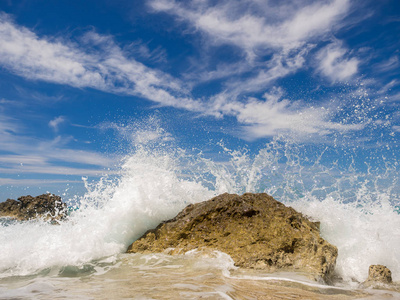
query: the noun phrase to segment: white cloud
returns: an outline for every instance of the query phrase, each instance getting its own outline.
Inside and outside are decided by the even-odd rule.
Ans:
[[[0,113],[0,142],[10,136],[15,132],[19,130],[21,126],[12,118],[4,114]]]
[[[148,3],[155,12],[164,12],[174,15],[183,21],[187,22],[196,30],[203,32],[211,37],[213,42],[217,44],[226,43],[233,44],[250,52],[256,48],[267,47],[291,49],[300,47],[303,43],[328,32],[345,16],[349,9],[349,0],[317,1],[310,4],[309,1],[295,1],[278,4],[273,4],[266,1],[235,0],[225,1],[218,1],[216,5],[209,5],[210,1],[195,1],[179,2],[172,0],[153,0]]]
[[[4,178],[0,178],[0,186],[10,185],[15,186],[41,186],[45,184],[61,184],[82,183],[82,181],[74,180],[58,180],[38,179],[22,179]]]
[[[45,141],[23,136],[12,136],[14,137],[0,140],[0,151],[8,152],[13,154],[3,154],[0,160],[0,165],[4,166],[8,168],[13,168],[21,166],[29,166],[29,173],[36,167],[40,167],[53,169],[63,165],[72,163],[81,165],[75,167],[76,173],[88,166],[95,168],[97,173],[101,173],[103,169],[115,167],[116,158],[112,158],[96,152],[76,149],[71,149],[65,148],[62,141],[58,142],[55,140]],[[27,168],[22,170],[28,170]]]
[[[114,158],[92,151],[88,151],[76,149],[71,149],[59,148],[56,146],[46,153],[46,158],[50,159],[73,163],[76,163],[84,165],[89,165],[101,167],[106,168],[115,166],[117,162],[115,156]],[[41,152],[43,148],[41,144]]]
[[[394,87],[398,86],[400,82],[398,79],[394,79],[392,80],[388,83],[383,86],[383,87],[379,89],[378,93],[380,94],[384,94],[386,93]],[[373,82],[373,84],[376,84],[376,82]]]
[[[80,168],[66,167],[58,166],[49,164],[49,165],[40,166],[21,165],[11,168],[0,168],[0,173],[5,174],[41,174],[64,175],[89,176],[99,177],[106,174],[112,174],[117,172],[115,171],[95,169]]]
[[[214,99],[214,109],[220,112],[220,115],[226,115],[235,116],[240,123],[244,125],[244,131],[243,138],[250,140],[272,136],[282,133],[291,134],[300,139],[306,136],[322,136],[330,134],[334,132],[340,132],[361,130],[364,126],[355,124],[342,124],[330,121],[333,114],[330,110],[322,106],[318,107],[311,107],[300,101],[292,102],[283,98],[283,91],[279,88],[274,88],[270,93],[266,93],[263,100],[253,98],[249,98],[246,102],[232,101],[227,95],[221,94]]]
[[[378,64],[374,65],[374,69],[378,72],[386,73],[395,70],[399,70],[400,66],[400,61],[398,56],[394,55],[395,56],[391,56],[388,60],[381,62]]]
[[[159,46],[152,50],[149,48],[148,43],[144,43],[143,41],[139,40],[134,42],[123,48],[127,50],[136,57],[140,57],[153,62],[160,63],[165,63],[167,60],[167,55],[165,49]]]
[[[304,108],[300,109],[296,103],[292,103],[286,100],[282,100],[278,102],[272,101],[261,102],[257,101],[247,104],[244,110],[239,113],[238,118],[245,124],[249,124],[244,129],[248,139],[255,139],[270,136],[274,136],[280,133],[290,134],[302,141],[307,136],[314,136],[322,137],[336,132],[357,131],[362,129],[363,125],[347,125],[336,123],[330,121],[331,116],[329,111],[321,107]]]
[[[5,156],[1,156],[0,159],[0,163],[11,165],[11,164],[22,165],[26,165],[24,164],[31,165],[40,164],[44,164],[46,160],[44,157],[32,155],[28,156],[18,155],[7,155]]]
[[[49,125],[53,130],[57,132],[58,130],[58,126],[62,123],[66,121],[65,117],[61,116],[54,118],[53,120],[49,121]]]
[[[388,101],[400,101],[400,92],[390,95],[389,95],[386,97],[390,100]]]
[[[225,89],[229,91],[231,97],[236,97],[237,95],[254,92],[263,91],[267,90],[275,81],[294,73],[305,65],[305,57],[312,46],[302,48],[300,51],[292,50],[274,54],[272,58],[265,64],[266,68],[260,69],[255,76],[245,79],[240,78],[236,80],[232,80],[226,84]]]
[[[198,72],[200,80],[211,80],[231,76],[228,82],[223,84],[223,88],[232,96],[246,93],[266,90],[278,79],[283,78],[298,71],[306,65],[309,51],[316,46],[319,41],[332,39],[332,32],[345,25],[343,20],[349,13],[351,8],[349,0],[312,1],[289,1],[273,3],[269,1],[239,0],[205,1],[148,0],[149,5],[153,11],[158,13],[162,12],[174,16],[194,31],[202,33],[205,41],[205,45],[213,44],[218,46],[224,44],[233,45],[247,54],[247,66],[243,64],[243,60],[226,65],[214,67],[208,73],[204,71]],[[323,74],[333,81],[347,79],[357,71],[358,60],[354,58],[349,60],[332,56],[339,54],[343,56],[341,52],[333,53],[331,48],[330,55],[324,62]],[[248,72],[246,81],[239,77],[243,72]],[[236,78],[232,78],[232,74],[237,74]],[[234,69],[234,73],[227,73]]]
[[[88,32],[82,39],[82,44],[78,44],[65,40],[56,40],[51,38],[39,37],[29,29],[14,24],[9,17],[3,13],[0,17],[0,65],[23,77],[34,80],[42,80],[59,84],[64,84],[79,88],[88,87],[108,92],[140,96],[162,105],[168,105],[193,110],[200,110],[201,106],[199,102],[194,101],[187,96],[187,91],[184,87],[184,83],[158,70],[152,69],[133,59],[119,47],[115,43],[111,36],[100,35],[94,32]]]
[[[68,84],[77,87],[82,87],[87,86],[97,88],[105,88],[105,81],[96,70],[92,70],[84,65],[90,61],[90,57],[76,49],[74,45],[65,45],[59,41],[52,41],[39,38],[32,32],[26,28],[17,26],[13,24],[8,16],[4,14],[0,14],[0,63],[5,67],[24,77],[31,79],[38,79],[53,82]]]
[[[348,58],[347,50],[342,46],[341,42],[336,41],[330,44],[325,47],[319,51],[316,57],[319,62],[318,71],[323,75],[329,78],[333,82],[346,80],[356,74],[358,70],[359,61],[356,57]]]
[[[329,32],[345,16],[349,9],[348,0],[338,0],[321,2],[295,1],[284,4],[273,5],[262,1],[223,1],[211,7],[208,1],[181,2],[161,0],[149,2],[154,10],[170,13],[187,22],[194,28],[205,34],[214,44],[228,43],[242,49],[250,59],[242,65],[236,76],[221,84],[225,91],[205,99],[193,99],[186,83],[158,70],[150,68],[132,58],[128,50],[117,45],[112,37],[91,31],[82,36],[79,44],[71,41],[38,36],[29,29],[16,25],[6,14],[0,14],[0,65],[13,72],[26,78],[64,84],[79,88],[88,87],[108,92],[140,96],[159,104],[215,116],[235,116],[240,123],[245,124],[248,131],[255,138],[287,131],[324,134],[333,130],[345,130],[357,128],[329,122],[330,115],[321,108],[308,108],[304,102],[301,109],[298,102],[292,103],[287,100],[256,99],[245,95],[250,93],[270,90],[276,80],[294,73],[305,65],[308,53],[314,46],[311,42]],[[31,143],[38,150],[43,151],[47,161],[56,160],[106,166],[110,164],[108,158],[89,152],[66,149],[60,140],[39,142],[25,137],[19,137],[19,143],[15,142],[8,128],[0,138],[0,148],[14,151],[20,147],[19,155],[25,155]],[[348,78],[357,71],[358,61],[354,58],[346,60],[346,51],[337,43],[329,45],[318,53],[321,63],[320,72],[334,81]],[[203,74],[203,78],[220,78],[228,75],[235,62],[208,76]],[[64,120],[61,116],[50,121],[48,125],[56,130]],[[268,54],[268,59],[253,60],[254,56]],[[247,79],[240,78],[241,72],[248,72]],[[10,128],[4,120],[0,125],[0,131],[2,125]]]
[[[5,174],[51,174],[66,175],[89,176],[99,176],[103,174],[110,174],[114,172],[113,170],[118,159],[109,158],[99,153],[88,151],[60,148],[56,146],[49,148],[44,148],[37,140],[30,138],[15,138],[14,142],[7,141],[7,147],[4,147],[4,143],[0,143],[0,149],[14,154],[4,155],[0,158],[0,173]],[[65,164],[79,164],[72,167],[65,167]]]
[[[118,159],[117,157],[108,157],[104,155],[93,151],[89,151],[67,148],[69,139],[59,136],[52,140],[46,140],[34,138],[24,135],[26,129],[21,125],[19,121],[5,116],[4,114],[0,114],[0,151],[4,152],[0,157],[0,173],[4,175],[7,174],[45,174],[51,174],[89,176],[87,175],[98,176],[104,173],[112,173],[107,169],[113,169]],[[64,166],[72,164],[76,165],[73,167],[66,167]]]

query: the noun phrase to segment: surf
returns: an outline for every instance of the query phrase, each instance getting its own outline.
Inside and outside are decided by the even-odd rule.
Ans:
[[[61,270],[67,266],[83,268],[92,262],[108,258],[115,258],[126,251],[128,245],[138,238],[147,230],[155,227],[162,221],[173,217],[188,204],[204,201],[222,193],[266,192],[285,204],[293,207],[315,221],[321,221],[321,236],[340,249],[335,272],[347,283],[362,282],[366,279],[368,266],[372,264],[384,264],[392,270],[393,281],[400,280],[400,263],[397,251],[400,241],[400,217],[398,211],[399,192],[399,180],[397,168],[387,157],[383,166],[365,158],[364,163],[357,165],[356,160],[362,158],[357,149],[341,148],[323,145],[307,145],[282,137],[277,137],[262,145],[256,152],[245,147],[232,150],[222,142],[218,143],[218,155],[210,155],[198,149],[184,149],[172,143],[150,141],[135,144],[131,152],[124,157],[116,176],[105,176],[98,181],[84,180],[87,192],[82,196],[77,195],[67,200],[70,210],[69,218],[56,226],[40,220],[21,222],[2,221],[0,239],[0,277],[36,275],[47,270]],[[158,128],[158,137],[163,137],[159,133],[166,132]]]

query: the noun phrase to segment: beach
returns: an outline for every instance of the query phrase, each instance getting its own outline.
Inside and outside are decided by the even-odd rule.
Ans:
[[[210,257],[200,257],[193,254],[178,256],[171,256],[163,254],[146,255],[130,254],[123,254],[87,265],[81,268],[72,267],[54,268],[36,275],[21,277],[4,278],[0,280],[0,299],[314,299],[326,299],[331,300],[338,299],[400,299],[400,293],[392,290],[365,289],[348,286],[337,287],[324,285],[311,280],[301,274],[286,272],[270,274],[253,270],[238,269],[232,266],[232,262],[226,254],[216,252]]]
[[[382,264],[391,269],[394,283],[400,281],[400,266],[398,262],[398,249],[400,217],[396,209],[397,197],[387,186],[397,176],[387,172],[388,180],[376,179],[374,174],[353,173],[338,174],[335,169],[328,169],[322,164],[309,166],[295,160],[278,163],[286,152],[299,150],[289,145],[284,150],[267,148],[254,157],[241,153],[226,153],[228,163],[223,164],[179,151],[142,149],[127,157],[122,165],[119,175],[114,179],[106,177],[97,182],[88,183],[86,195],[68,199],[68,217],[52,223],[45,219],[19,221],[1,217],[0,252],[0,298],[5,299],[198,299],[298,299],[381,299],[395,299],[400,297],[393,286],[383,290],[361,287],[367,278],[369,265]],[[320,225],[321,237],[339,249],[334,272],[339,279],[331,286],[294,273],[271,274],[236,268],[228,255],[219,252],[210,256],[198,257],[192,253],[175,256],[163,254],[125,254],[130,244],[163,221],[173,218],[187,205],[206,201],[225,191],[241,194],[247,190],[266,192]],[[314,183],[320,180],[322,187],[331,182],[322,195],[320,187],[306,185],[312,171]],[[293,179],[303,184],[294,190]]]

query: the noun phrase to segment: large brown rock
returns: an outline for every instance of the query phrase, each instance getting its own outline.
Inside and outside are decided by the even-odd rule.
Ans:
[[[67,209],[67,205],[61,201],[61,197],[51,194],[45,194],[35,197],[29,195],[18,198],[18,200],[8,199],[4,202],[0,202],[0,217],[9,217],[20,220],[27,220],[37,218],[42,218],[53,221],[60,220],[66,217]]]
[[[337,255],[337,248],[320,237],[319,224],[310,221],[291,207],[287,207],[266,194],[255,194],[247,193],[241,196],[225,193],[210,200],[197,204],[189,205],[174,218],[160,224],[156,229],[148,231],[128,248],[127,252],[134,253],[164,252],[166,250],[171,254],[180,254],[193,249],[210,249],[222,251],[230,255],[234,261],[236,266],[250,268],[265,269],[271,271],[275,271],[279,269],[302,271],[312,274],[317,278],[328,280],[335,266]]]

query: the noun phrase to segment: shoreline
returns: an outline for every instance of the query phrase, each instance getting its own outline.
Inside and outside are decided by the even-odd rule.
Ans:
[[[50,270],[45,274],[41,273],[22,277],[10,277],[0,279],[0,299],[54,299],[55,294],[60,299],[74,298],[85,299],[196,299],[282,299],[311,300],[396,299],[400,299],[400,290],[394,290],[324,285],[307,278],[304,274],[293,272],[284,272],[270,273],[260,270],[233,267],[228,256],[218,252],[213,256],[202,256],[190,254],[185,255],[151,254],[124,254],[103,259],[81,267],[62,267]],[[91,273],[86,271],[91,268]]]
[[[256,264],[254,269],[246,266],[247,261],[242,252],[237,257],[246,263],[240,264],[231,256],[214,248],[197,248],[187,251],[178,247],[174,256],[170,247],[163,251],[131,253],[109,252],[108,256],[90,256],[86,259],[72,262],[57,260],[58,253],[53,250],[45,252],[50,257],[57,253],[46,267],[32,270],[21,268],[20,258],[24,256],[25,266],[31,266],[38,256],[29,256],[29,250],[16,258],[16,269],[3,269],[5,275],[9,271],[14,274],[0,279],[0,299],[54,299],[54,295],[64,294],[58,298],[104,299],[117,298],[150,299],[279,299],[400,299],[400,282],[391,285],[375,284],[371,286],[360,282],[365,280],[359,277],[355,283],[342,281],[332,272],[334,280],[331,285],[320,283],[321,276],[310,278],[312,273],[300,272],[303,268],[263,268]],[[60,226],[55,226],[41,218],[37,221],[33,219],[25,221],[19,221],[9,217],[1,217],[3,226],[17,222],[23,230],[30,233],[25,240],[29,240],[38,233],[37,238],[51,236],[35,248],[41,250],[50,242],[59,241],[64,246],[82,242],[82,237],[65,239],[64,231],[74,233],[76,229],[71,222],[60,222]],[[292,228],[297,232],[306,224],[319,231],[319,223],[290,216],[283,219],[283,225]],[[244,211],[238,211],[238,206],[234,206],[235,220],[240,212],[246,224],[250,224],[249,218],[258,218],[260,214],[256,209],[245,207]],[[83,247],[74,249],[83,249],[92,254],[95,246],[102,248],[105,242],[104,235],[93,240],[100,243],[86,247],[90,244],[85,238]],[[238,247],[237,241],[251,234],[243,233],[238,237],[231,238],[234,242],[233,246]],[[233,227],[226,231],[232,237],[239,227],[228,222]],[[81,223],[84,229],[88,225],[98,228],[99,223]],[[222,230],[210,230],[210,226],[203,226],[198,234],[203,234],[205,227],[213,233]],[[73,256],[74,252],[69,247],[63,255]],[[285,252],[289,256],[296,252],[294,247]],[[201,235],[199,240],[208,242],[213,240]],[[285,207],[273,199],[273,207]],[[172,232],[167,230],[168,236],[162,240],[169,241]],[[183,224],[189,224],[188,220],[198,219],[185,217]],[[184,237],[189,240],[189,235],[176,234],[180,239]],[[360,266],[354,265],[346,270],[351,271]],[[215,223],[216,217],[212,214],[208,214],[213,216],[210,220]],[[296,243],[289,243],[293,246],[300,240],[295,236]],[[278,236],[288,237],[280,231]],[[248,232],[255,233],[252,226]],[[194,209],[195,204],[186,208]],[[92,232],[88,232],[87,236],[92,236]],[[160,225],[169,223],[165,220]],[[220,217],[226,221],[230,218]],[[24,273],[28,276],[17,276]],[[116,246],[110,241],[110,246]],[[304,252],[307,257],[307,248]],[[342,269],[339,274],[344,274]],[[38,251],[31,253],[43,253]],[[171,222],[177,219],[178,215]],[[216,222],[220,226],[221,222]]]

